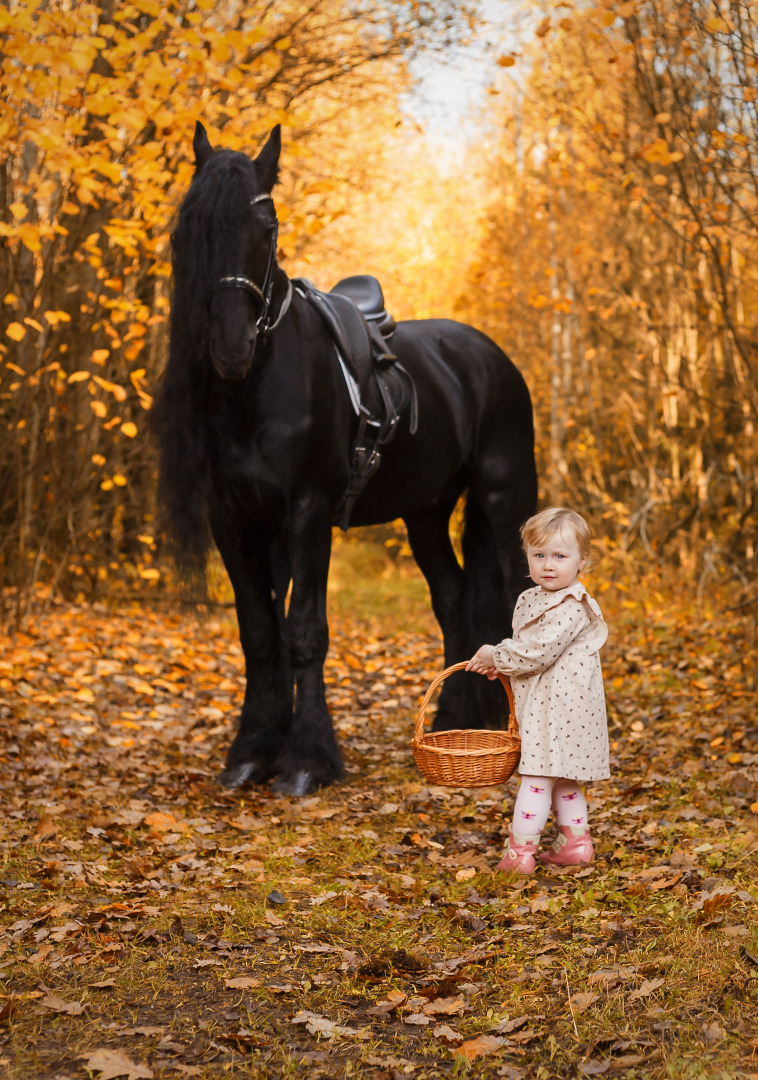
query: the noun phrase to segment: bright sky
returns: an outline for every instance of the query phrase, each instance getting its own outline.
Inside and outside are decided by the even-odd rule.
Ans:
[[[482,38],[467,48],[452,50],[444,56],[426,58],[414,67],[421,80],[409,103],[410,110],[421,122],[429,133],[446,140],[458,141],[466,138],[466,119],[473,116],[485,101],[486,89],[492,82],[497,71],[496,58],[515,46],[517,4],[512,0],[481,0],[480,8],[489,25]]]

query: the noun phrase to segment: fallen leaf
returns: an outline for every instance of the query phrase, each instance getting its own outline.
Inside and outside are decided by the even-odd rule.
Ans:
[[[633,969],[619,965],[612,968],[607,968],[599,969],[588,976],[587,982],[590,986],[601,984],[603,988],[607,990],[619,985],[623,980],[631,978],[634,974],[636,969]]]
[[[736,900],[734,887],[722,887],[702,894],[700,899],[692,907],[698,912],[697,921],[701,922],[711,918],[718,913],[723,912],[733,904]]]
[[[459,870],[455,873],[455,880],[460,881],[467,880],[475,877],[477,872],[475,868],[471,867],[466,867]]]
[[[485,1056],[500,1048],[505,1040],[499,1037],[487,1035],[482,1035],[474,1039],[463,1042],[455,1051],[455,1055],[463,1055],[468,1061],[473,1061],[480,1057]]]
[[[433,1035],[449,1045],[457,1045],[461,1043],[463,1038],[458,1032],[446,1025],[439,1025],[433,1029]]]
[[[571,996],[571,1007],[576,1014],[580,1014],[584,1011],[599,998],[599,994],[592,992],[581,992]]]
[[[54,995],[46,995],[40,1001],[40,1005],[53,1011],[74,1015],[78,1015],[85,1011],[87,1005],[77,1002],[68,1002]]]
[[[104,1048],[100,1048],[79,1056],[87,1062],[86,1068],[90,1071],[97,1071],[101,1073],[101,1080],[110,1080],[114,1078],[126,1076],[128,1080],[151,1080],[154,1074],[148,1067],[137,1064],[131,1061],[128,1056],[120,1051]]]
[[[314,943],[313,944],[299,945],[294,946],[295,951],[300,951],[306,953],[339,953],[343,951],[341,947],[326,944]]]
[[[237,977],[224,980],[224,984],[229,988],[240,989],[250,989],[260,986],[260,980],[255,978],[246,976],[242,977]]]
[[[338,892],[331,890],[314,897],[311,897],[309,901],[312,906],[319,906],[338,896]]]
[[[503,1020],[499,1022],[495,1029],[496,1033],[501,1034],[507,1034],[512,1032],[523,1026],[529,1019],[528,1014],[520,1017],[510,1020]]]
[[[425,1026],[432,1022],[430,1018],[420,1013],[414,1013],[404,1017],[403,1018],[403,1023],[411,1025]]]
[[[665,978],[658,978],[650,980],[644,980],[640,986],[633,991],[629,996],[630,1000],[637,1000],[650,995],[665,984]]]
[[[37,827],[34,834],[34,840],[39,841],[43,840],[56,834],[58,826],[55,819],[52,814],[48,812],[44,812],[40,817]]]
[[[702,1029],[703,1037],[706,1044],[713,1045],[723,1040],[726,1036],[726,1030],[716,1021],[703,1024]]]
[[[577,1070],[583,1075],[601,1075],[608,1071],[611,1065],[611,1059],[603,1060],[591,1060],[579,1065]]]
[[[541,1037],[541,1033],[535,1029],[528,1029],[524,1031],[519,1031],[511,1035],[507,1041],[526,1044],[537,1038]]]
[[[346,1035],[360,1035],[360,1030],[336,1023],[324,1017],[306,1010],[301,1010],[292,1018],[291,1023],[296,1024],[305,1024],[308,1031],[312,1034],[318,1034],[331,1039],[335,1034]]]
[[[371,1015],[386,1015],[405,1005],[408,999],[406,994],[398,990],[390,990],[386,999],[378,1001],[375,1006],[368,1009],[367,1012]]]
[[[437,998],[424,1005],[422,1010],[425,1015],[459,1015],[464,1012],[466,1003],[464,995],[459,995],[455,997],[441,998]]]
[[[155,811],[149,814],[144,817],[144,823],[148,825],[151,832],[159,833],[164,832],[173,832],[180,828],[178,821],[173,814]]]

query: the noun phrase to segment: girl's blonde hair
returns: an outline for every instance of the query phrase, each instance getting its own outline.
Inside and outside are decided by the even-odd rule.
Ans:
[[[528,519],[521,528],[520,532],[525,551],[527,546],[539,547],[565,528],[569,528],[575,537],[580,554],[585,559],[589,557],[592,537],[590,527],[580,515],[571,509],[551,507],[544,510]]]

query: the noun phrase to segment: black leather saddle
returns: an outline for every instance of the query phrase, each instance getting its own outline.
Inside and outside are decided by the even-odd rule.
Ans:
[[[335,521],[343,530],[347,530],[355,502],[381,463],[382,450],[394,437],[400,417],[408,409],[410,432],[415,435],[418,424],[418,408],[416,388],[410,375],[391,350],[389,340],[395,328],[395,321],[386,310],[381,286],[377,279],[366,274],[344,278],[328,293],[320,292],[308,279],[293,279],[293,287],[309,301],[322,318],[334,342],[353,406],[359,421],[352,454],[350,483],[338,509]]]
[[[330,295],[338,295],[345,296],[353,302],[370,326],[375,326],[381,335],[385,338],[389,338],[396,327],[395,321],[391,314],[386,310],[383,294],[380,283],[375,277],[368,275],[356,275],[342,279],[332,288]]]

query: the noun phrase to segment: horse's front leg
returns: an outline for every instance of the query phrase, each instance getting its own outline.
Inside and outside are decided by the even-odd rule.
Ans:
[[[225,766],[220,778],[224,787],[235,788],[246,782],[263,783],[274,774],[273,761],[286,737],[292,714],[292,678],[280,620],[277,616],[277,604],[283,606],[283,597],[277,597],[277,588],[286,590],[286,585],[277,582],[273,573],[270,549],[267,543],[241,545],[237,538],[230,540],[217,530],[213,532],[234,590],[240,639],[246,665],[246,687],[238,731],[228,751]]]
[[[326,592],[331,550],[331,517],[326,508],[302,508],[294,517],[290,537],[290,551],[292,575],[292,591],[287,619],[287,634],[291,667],[294,673],[296,690],[293,720],[285,741],[274,763],[274,770],[278,775],[272,786],[277,793],[298,796],[306,795],[341,778],[344,770],[331,719],[326,705],[323,669],[329,642],[326,607]]]

